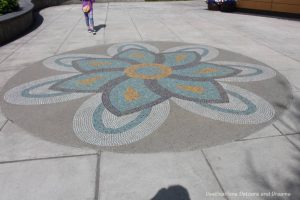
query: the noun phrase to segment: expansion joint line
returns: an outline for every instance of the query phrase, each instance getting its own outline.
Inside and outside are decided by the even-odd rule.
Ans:
[[[98,151],[97,156],[96,172],[95,183],[95,198],[93,199],[98,200],[100,199],[100,172],[101,156],[101,151]]]
[[[104,24],[105,28],[104,26],[103,41],[104,39],[103,43],[106,44],[106,28],[108,19],[108,15],[110,3],[108,0],[107,1],[106,14]]]
[[[123,9],[127,12],[128,16],[129,16],[132,23],[139,35],[141,40],[144,41],[144,40],[142,36],[142,35],[138,29],[136,24],[133,19],[130,13],[124,6],[123,4]]]
[[[224,195],[224,198],[227,200],[229,200],[228,196],[227,196],[223,187],[220,181],[212,167],[204,152],[203,151],[202,149],[201,152],[203,156],[204,157],[206,162],[210,169],[218,184]]]
[[[299,134],[300,135],[299,133],[289,134],[284,134],[277,126],[273,124],[274,128],[278,130],[283,137],[285,137],[286,140],[292,145],[293,145],[294,149],[295,147],[300,153],[300,148],[287,136],[290,135],[295,135]]]
[[[55,52],[55,55],[59,52],[62,47],[66,42],[69,37],[74,30],[75,28],[83,18],[83,16],[81,16],[72,28],[68,33],[61,44],[60,44],[58,48]]]
[[[98,154],[95,153],[92,153],[88,154],[80,154],[74,155],[58,156],[47,157],[37,158],[33,158],[17,160],[7,161],[0,161],[0,164],[4,164],[17,163],[23,162],[38,161],[46,160],[61,159],[70,158],[79,157],[94,156]]]

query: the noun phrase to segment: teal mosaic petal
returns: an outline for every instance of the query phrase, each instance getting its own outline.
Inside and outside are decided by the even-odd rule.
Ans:
[[[56,83],[58,81],[56,80],[52,81],[50,81],[34,85],[28,88],[24,89],[21,93],[21,94],[23,97],[32,98],[44,98],[58,96],[66,95],[66,93],[64,92],[58,91],[60,92],[55,92],[51,91],[51,90],[36,94],[32,93],[32,90],[48,85],[52,83]]]
[[[166,78],[165,79],[161,79],[157,81],[161,87],[165,88],[166,89],[170,92],[172,96],[186,100],[198,102],[204,102],[208,103],[217,102],[226,102],[227,100],[227,96],[220,85],[219,84],[213,81],[188,81],[176,79]]]
[[[189,51],[183,51],[181,52],[177,52],[165,53],[161,54],[164,56],[164,60],[163,64],[167,66],[174,67],[178,66],[194,64],[199,63],[200,59],[201,59],[200,55],[195,52]]]
[[[156,61],[156,55],[153,53],[149,51],[140,49],[129,49],[120,53],[113,57],[115,58],[124,59],[135,62],[136,63],[155,63]]]
[[[240,71],[240,70],[225,66],[221,66],[209,63],[202,63],[190,68],[185,68],[177,70],[174,70],[172,74],[175,75],[184,76],[189,79],[192,78],[198,78],[205,79],[209,78],[210,79],[214,79],[228,77],[238,74]]]
[[[222,107],[210,104],[202,104],[200,105],[210,109],[215,110],[219,112],[230,113],[230,114],[243,115],[249,115],[255,113],[257,110],[257,108],[255,104],[253,103],[248,99],[237,93],[229,91],[227,91],[228,93],[229,94],[238,99],[248,107],[244,110],[234,109],[226,108],[222,108]]]
[[[160,103],[164,100],[161,96],[153,92],[144,84],[144,80],[138,79],[127,79],[114,87],[109,91],[104,91],[102,99],[103,103],[108,110],[114,114],[118,116],[136,112],[153,106]]]
[[[149,115],[151,111],[151,108],[141,111],[137,117],[133,120],[122,126],[117,128],[111,128],[105,127],[105,126],[102,120],[103,113],[105,109],[105,108],[101,103],[96,109],[94,113],[93,114],[93,127],[98,131],[105,134],[118,134],[129,130],[135,127],[143,122]]]
[[[82,74],[74,76],[59,82],[52,86],[51,89],[60,91],[69,92],[89,92],[87,93],[94,92],[99,92],[100,88],[110,81],[123,75],[123,72],[116,71],[118,72],[98,72],[87,74]]]
[[[96,71],[107,69],[111,70],[112,69],[126,68],[127,67],[131,65],[131,64],[127,62],[109,58],[99,58],[95,59],[85,59],[77,61],[74,61],[75,68],[79,69],[78,70],[83,72]]]

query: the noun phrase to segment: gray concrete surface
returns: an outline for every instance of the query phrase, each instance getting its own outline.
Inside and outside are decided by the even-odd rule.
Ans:
[[[107,27],[99,30],[96,36],[87,33],[79,5],[70,5],[47,8],[41,11],[44,20],[39,28],[19,39],[0,48],[0,65],[1,87],[17,72],[35,62],[56,54],[96,45],[132,41],[177,41],[206,44],[238,53],[251,57],[276,69],[287,78],[294,90],[294,103],[279,120],[265,129],[242,140],[202,150],[177,154],[171,153],[135,154],[118,154],[60,146],[30,135],[0,114],[0,184],[1,196],[5,199],[88,199],[98,199],[105,200],[129,198],[133,200],[148,199],[154,197],[160,189],[179,184],[186,189],[192,199],[215,199],[225,191],[227,199],[279,199],[279,197],[233,197],[240,192],[251,194],[262,192],[289,193],[293,196],[282,198],[296,200],[300,199],[299,168],[299,152],[300,148],[299,127],[299,100],[297,96],[299,91],[300,61],[300,25],[298,21],[267,17],[206,11],[206,5],[199,1],[185,2],[123,3],[95,4],[95,25],[107,24]]]

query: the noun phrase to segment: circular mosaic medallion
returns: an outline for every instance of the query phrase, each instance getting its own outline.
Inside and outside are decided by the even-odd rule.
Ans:
[[[288,82],[277,72],[271,68],[251,58],[231,52],[203,45],[166,42],[153,42],[141,43],[137,42],[116,44],[82,49],[50,57],[23,70],[9,80],[1,93],[1,108],[7,118],[36,136],[52,142],[78,147],[88,146],[105,150],[136,152],[182,151],[226,143],[233,140],[240,139],[263,128],[277,118],[289,104],[289,98],[291,93]]]

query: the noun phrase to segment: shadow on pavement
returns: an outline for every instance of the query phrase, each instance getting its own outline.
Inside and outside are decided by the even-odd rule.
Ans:
[[[250,154],[248,155],[247,164],[249,172],[251,175],[251,182],[255,184],[259,188],[261,193],[267,193],[269,192],[271,196],[261,196],[260,200],[261,199],[270,200],[300,200],[300,151],[289,158],[294,162],[293,166],[288,166],[286,169],[289,176],[285,176],[277,172],[272,172],[270,169],[270,173],[261,170],[256,166],[254,166],[252,157]],[[286,193],[291,196],[284,195],[282,196],[275,196],[282,193]],[[298,139],[300,140],[300,136]]]
[[[101,24],[94,27],[94,28],[96,31],[97,32],[103,28],[106,28],[106,24]]]
[[[247,165],[249,168],[249,172],[252,176],[251,175],[252,182],[258,186],[263,191],[268,191],[278,193],[290,193],[291,196],[279,197],[280,196],[274,197],[269,197],[267,196],[262,198],[268,200],[272,199],[281,200],[300,200],[300,147],[295,144],[300,144],[300,135],[295,129],[295,134],[293,134],[293,139],[289,138],[288,139],[293,145],[294,149],[294,153],[291,155],[286,155],[291,157],[287,160],[291,161],[285,165],[289,165],[285,168],[287,174],[282,174],[270,171],[268,175],[265,170],[264,172],[257,167],[258,166],[254,166],[253,158],[249,151],[247,157]],[[279,118],[279,121],[289,128],[296,127],[299,131],[300,125],[300,97],[295,97],[291,106],[288,112],[289,116],[294,119],[293,124],[289,125],[285,120]],[[285,106],[283,105],[276,105],[279,106]]]
[[[189,196],[189,194],[187,190],[183,187],[179,185],[173,185],[175,186],[171,186],[168,188],[167,189],[165,188],[160,189],[158,192],[151,200],[191,200]]]
[[[231,13],[234,14],[243,15],[256,16],[270,18],[280,19],[285,20],[300,21],[300,15],[298,14],[280,13],[275,12],[261,11],[255,10],[239,9],[238,11],[234,12]]]
[[[18,36],[13,38],[13,39],[6,42],[0,45],[0,47],[5,45],[18,39],[30,33],[35,30],[43,23],[44,19],[40,14],[39,12],[34,12],[33,15],[33,22],[31,26],[24,32],[23,33],[18,35]]]
[[[286,110],[286,113],[283,114],[289,117],[287,118],[282,118],[282,117],[278,119],[279,122],[289,129],[294,133],[299,133],[300,127],[300,98],[296,96],[291,96],[287,98],[289,98],[291,102],[290,105],[290,107],[288,107],[277,102],[274,102],[274,105],[281,108]],[[285,84],[283,82],[279,84]]]

